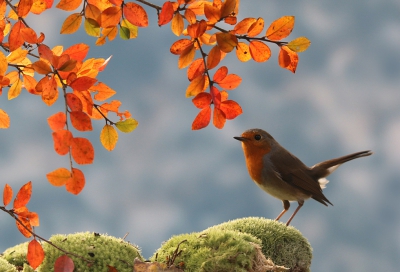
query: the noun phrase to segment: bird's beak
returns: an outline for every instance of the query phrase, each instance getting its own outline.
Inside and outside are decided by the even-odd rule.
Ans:
[[[232,137],[235,139],[243,142],[248,140],[248,138],[235,136],[236,137]]]

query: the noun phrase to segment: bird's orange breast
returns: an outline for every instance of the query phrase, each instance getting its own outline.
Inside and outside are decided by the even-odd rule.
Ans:
[[[260,148],[256,146],[250,145],[246,145],[246,143],[242,143],[242,145],[249,174],[253,181],[254,181],[259,184],[262,184],[262,175],[264,164],[263,159],[264,155],[268,154],[269,153],[271,149],[270,147]]]

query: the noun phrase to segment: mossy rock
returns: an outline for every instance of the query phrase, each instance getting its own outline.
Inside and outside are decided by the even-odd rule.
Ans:
[[[17,272],[17,270],[14,265],[10,264],[7,260],[2,257],[0,257],[0,271],[3,272]]]
[[[121,239],[102,234],[100,235],[89,232],[66,235],[53,235],[49,240],[54,244],[67,251],[83,257],[94,262],[89,264],[80,258],[69,256],[74,262],[76,272],[85,271],[104,272],[109,271],[108,266],[112,266],[120,272],[132,272],[134,259],[137,257],[143,261],[139,248]],[[26,256],[28,243],[24,243],[8,249],[4,253],[3,258],[15,266],[22,266],[27,263]],[[65,254],[51,245],[46,243],[42,243],[45,254],[45,258],[43,262],[36,270],[45,272],[54,271],[54,264],[57,258]]]
[[[224,272],[228,271],[233,272],[266,271],[265,266],[266,260],[261,251],[261,241],[253,236],[248,234],[230,230],[216,230],[212,229],[206,231],[174,236],[163,244],[150,259],[153,261],[164,262],[169,259],[175,258],[174,264],[183,268],[184,272]]]
[[[306,272],[310,271],[312,255],[312,248],[308,241],[298,230],[291,226],[289,227],[282,223],[277,221],[263,218],[251,217],[229,221],[212,227],[204,231],[220,229],[221,230],[233,230],[253,235],[262,241],[262,251],[266,258],[270,259],[277,265],[278,265],[290,268],[290,271],[302,271]]]

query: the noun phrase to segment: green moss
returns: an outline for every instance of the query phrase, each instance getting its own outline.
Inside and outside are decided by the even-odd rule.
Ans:
[[[248,234],[227,230],[223,231],[219,230],[208,230],[199,233],[183,234],[174,236],[162,245],[151,258],[152,261],[156,261],[163,262],[174,255],[178,245],[181,252],[175,259],[175,264],[184,263],[184,272],[213,272],[226,271],[239,272],[252,271],[256,261],[257,249],[261,243],[260,240]]]
[[[205,231],[218,229],[225,230],[234,230],[250,234],[261,240],[262,244],[262,251],[266,258],[270,258],[275,264],[291,268],[292,271],[310,271],[310,268],[312,256],[312,249],[307,239],[295,228],[273,220],[263,218],[249,217],[226,222],[212,227]]]
[[[83,257],[94,262],[90,264],[80,258],[69,256],[74,262],[76,272],[83,271],[108,271],[108,265],[114,267],[120,272],[131,272],[133,268],[133,262],[136,257],[143,260],[139,249],[135,246],[126,242],[124,240],[105,235],[96,235],[89,232],[66,235],[55,235],[50,238],[51,242],[65,250]],[[42,264],[38,267],[37,271],[54,271],[54,264],[57,258],[65,254],[54,247],[46,243],[42,243],[45,254],[45,258]],[[27,243],[23,243],[12,248],[8,249],[4,252],[4,258],[14,265],[22,266],[26,261]]]
[[[1,257],[0,258],[0,271],[3,272],[17,272],[17,271],[14,265],[10,264],[5,258]]]

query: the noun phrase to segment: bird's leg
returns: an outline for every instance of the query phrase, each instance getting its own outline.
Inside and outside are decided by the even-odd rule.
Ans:
[[[283,201],[283,205],[284,209],[278,216],[275,220],[278,221],[283,215],[284,214],[286,213],[290,206],[290,202],[287,200],[283,200],[282,203]]]
[[[296,214],[300,209],[303,205],[304,204],[304,200],[300,200],[302,201],[298,201],[299,206],[298,204],[298,206],[292,215],[289,219],[286,224],[286,226],[289,226],[290,223],[292,219],[293,219]]]

